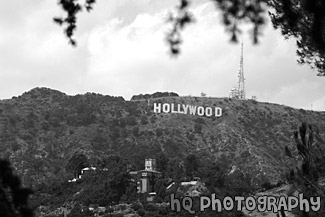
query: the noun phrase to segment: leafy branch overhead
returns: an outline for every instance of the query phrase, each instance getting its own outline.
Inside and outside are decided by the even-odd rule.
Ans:
[[[318,76],[325,76],[325,1],[321,0],[210,0],[221,13],[223,19],[223,23],[227,31],[230,35],[230,39],[233,43],[238,41],[238,36],[241,32],[240,26],[244,23],[252,25],[251,35],[254,43],[258,43],[260,37],[262,32],[262,28],[265,24],[267,13],[271,18],[274,28],[279,28],[286,39],[294,37],[297,41],[298,64],[307,64],[319,71]],[[191,0],[179,0],[179,4],[176,8],[176,12],[170,14],[168,21],[172,26],[166,36],[166,40],[169,46],[170,53],[177,56],[180,52],[180,46],[182,42],[181,31],[189,24],[194,22],[194,18],[189,9]],[[77,15],[84,8],[89,12],[93,7],[95,0],[86,0],[84,5],[79,4],[77,0],[59,0],[58,3],[67,14],[66,18],[58,17],[53,20],[60,25],[66,25],[64,31],[69,40],[72,45],[76,45],[76,40],[72,38],[76,28]]]
[[[325,75],[325,12],[325,1],[321,0],[272,0],[268,4],[274,9],[272,13],[269,12],[272,22],[275,28],[280,28],[284,37],[286,38],[293,37],[297,40],[297,54],[299,57],[298,63],[303,64],[308,64],[313,68],[317,69],[320,77]]]
[[[84,5],[79,4],[77,0],[59,0],[59,2],[58,3],[67,14],[66,18],[61,17],[57,17],[53,18],[54,22],[60,25],[66,25],[66,26],[64,30],[65,34],[68,38],[70,43],[74,46],[76,45],[76,40],[72,38],[77,26],[76,24],[77,20],[77,14],[82,11],[83,7],[84,8],[89,12],[93,9],[93,6],[95,2],[95,0],[86,0]]]
[[[189,4],[189,1],[185,0],[181,0],[179,6],[177,6],[177,14],[170,13],[169,15],[168,22],[172,23],[172,28],[167,34],[166,40],[169,45],[171,55],[178,55],[180,51],[180,46],[182,42],[181,36],[181,32],[187,24],[194,22],[194,19],[193,15],[189,12],[188,8]]]

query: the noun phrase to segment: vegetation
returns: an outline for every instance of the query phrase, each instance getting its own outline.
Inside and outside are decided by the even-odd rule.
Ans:
[[[285,38],[294,37],[297,41],[297,54],[299,57],[298,63],[303,64],[308,64],[313,68],[317,69],[320,77],[325,75],[325,36],[324,32],[325,26],[323,21],[325,16],[324,14],[325,6],[324,1],[318,0],[314,0],[302,1],[298,0],[286,1],[272,0],[274,1],[268,1],[274,12],[270,13],[272,22],[275,28],[279,28]]]
[[[13,171],[9,161],[5,160],[0,160],[0,216],[5,217],[33,217],[33,211],[28,205],[28,200],[29,196],[33,193],[31,189],[21,187],[21,183],[19,177],[13,174]]]
[[[88,160],[86,156],[84,154],[80,153],[75,153],[69,161],[66,167],[67,171],[69,171],[73,173],[75,178],[79,178],[78,177],[81,173],[81,169],[86,167],[87,165]]]
[[[189,214],[185,212],[178,213],[172,212],[165,202],[169,202],[170,198],[169,195],[173,193],[181,197],[192,190],[179,186],[168,192],[166,188],[170,182],[170,177],[174,177],[174,171],[168,170],[175,161],[166,157],[163,153],[159,153],[161,162],[168,162],[169,166],[165,170],[165,178],[155,179],[155,190],[157,194],[154,201],[160,203],[161,205],[147,203],[147,193],[139,195],[136,191],[136,184],[131,178],[128,172],[126,160],[116,155],[111,155],[100,160],[101,167],[95,170],[85,174],[76,183],[60,182],[54,183],[50,185],[45,185],[37,189],[38,195],[34,202],[36,206],[48,207],[47,210],[57,209],[59,207],[65,207],[69,204],[73,204],[71,208],[69,216],[93,216],[95,212],[99,212],[98,207],[106,207],[104,213],[113,216],[117,216],[119,212],[112,211],[117,209],[124,213],[136,213],[141,216],[165,216],[171,214],[174,216],[186,216]],[[197,174],[199,169],[207,172],[201,174],[202,180],[208,180],[210,176],[217,177],[223,177],[211,182],[206,182],[206,186],[201,186],[198,190],[205,194],[217,193],[221,198],[227,195],[244,195],[253,192],[250,179],[243,178],[244,175],[238,171],[229,175],[227,168],[221,171],[209,166],[204,160],[195,160],[197,155],[191,154],[185,158],[185,166],[178,169],[178,176],[181,181],[193,179],[186,174],[195,171]],[[241,212],[226,212],[222,215],[233,216],[241,216]],[[206,211],[202,216],[211,216],[210,211]],[[90,212],[88,207],[95,207],[95,210]],[[214,164],[221,164],[221,161]],[[201,191],[204,189],[211,189],[207,190]]]
[[[68,96],[61,92],[42,88],[36,88],[14,99],[1,101],[0,106],[2,112],[0,116],[0,137],[3,149],[0,156],[10,158],[24,184],[31,186],[52,180],[63,181],[74,178],[79,174],[82,167],[99,165],[99,160],[107,156],[116,154],[125,159],[137,170],[143,169],[144,158],[153,157],[157,158],[157,167],[165,174],[175,174],[171,177],[177,180],[182,177],[180,171],[184,169],[186,156],[195,153],[197,159],[221,159],[222,156],[229,161],[228,165],[237,167],[245,173],[256,174],[261,174],[261,170],[269,175],[265,178],[275,185],[281,179],[281,175],[286,169],[283,165],[283,146],[289,143],[292,131],[304,118],[314,123],[325,120],[323,113],[306,111],[302,113],[298,110],[278,105],[247,101],[225,101],[221,99],[212,99],[198,98],[194,104],[208,106],[221,106],[223,110],[223,116],[219,118],[212,118],[178,114],[157,114],[153,112],[153,102],[162,102],[160,98],[151,100],[149,106],[147,101],[125,101],[121,98],[91,94]],[[172,103],[193,104],[192,99],[188,97],[166,97],[164,102]],[[199,170],[186,171],[189,178],[197,175]],[[94,115],[93,121],[87,122],[89,115]],[[324,131],[325,125],[320,124],[319,129]],[[293,149],[293,144],[289,144],[288,148]],[[30,124],[28,128],[24,126],[26,122]],[[257,182],[261,178],[255,177]],[[74,122],[70,122],[73,116]]]
[[[149,94],[141,94],[132,96],[131,101],[134,100],[140,100],[149,99],[165,97],[176,97],[180,96],[176,93],[172,92],[155,92],[157,93]]]
[[[151,215],[162,215],[167,211],[162,207],[151,208],[145,206],[147,194],[137,195],[135,184],[127,171],[144,169],[144,158],[155,158],[157,162],[157,170],[162,172],[162,178],[155,181],[157,196],[155,202],[167,202],[171,191],[180,196],[192,190],[175,185],[168,192],[164,190],[173,182],[189,181],[199,177],[205,186],[198,186],[194,189],[210,194],[214,192],[221,197],[228,195],[244,195],[251,194],[259,190],[271,188],[286,181],[283,174],[289,167],[294,168],[299,164],[296,159],[299,154],[290,138],[297,125],[306,119],[311,123],[317,123],[319,130],[312,128],[315,133],[313,145],[317,154],[315,160],[319,172],[318,177],[322,176],[323,167],[319,167],[323,154],[322,142],[316,133],[325,131],[325,118],[323,112],[302,111],[288,107],[267,103],[218,99],[196,98],[195,104],[207,106],[221,106],[224,111],[222,117],[212,118],[180,114],[158,114],[153,112],[153,106],[146,101],[126,101],[122,98],[92,94],[68,96],[63,93],[45,88],[36,88],[16,98],[0,101],[0,129],[0,138],[3,150],[0,156],[9,158],[17,173],[21,177],[23,185],[31,187],[36,191],[31,199],[32,207],[39,207],[38,212],[51,216],[57,216],[66,208],[77,216],[79,208],[85,210],[94,205],[107,207],[105,214],[115,216],[118,212],[108,211],[116,208],[120,202],[128,204],[139,200],[140,208],[136,211],[128,206],[122,211]],[[152,99],[149,103],[160,102],[192,104],[194,98],[184,97],[167,97],[162,99]],[[92,166],[98,168],[86,174],[76,182],[67,182],[80,173],[81,167]],[[285,158],[283,151],[285,145],[293,158]],[[89,123],[83,122],[84,117],[93,115],[94,119]],[[194,128],[197,123],[202,127],[198,133]],[[70,117],[74,117],[77,124],[69,123]],[[83,109],[78,111],[79,104]],[[238,215],[232,212],[228,215]],[[302,172],[295,172],[295,176]]]
[[[325,162],[324,144],[325,144],[320,135],[317,127],[306,123],[302,123],[298,131],[294,131],[294,136],[296,144],[296,148],[298,152],[300,157],[297,163],[297,160],[288,148],[286,148],[286,155],[298,164],[295,169],[291,169],[288,175],[288,179],[292,186],[289,193],[292,194],[296,191],[303,193],[306,198],[318,196],[322,197],[321,198],[321,211],[308,213],[304,211],[296,211],[297,216],[311,216],[309,217],[320,216],[318,217],[324,216],[325,212],[325,191],[324,187],[320,185],[319,178],[325,176],[324,164]]]

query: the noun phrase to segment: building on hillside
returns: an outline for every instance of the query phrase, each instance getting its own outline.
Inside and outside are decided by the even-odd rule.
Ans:
[[[156,170],[156,160],[154,159],[148,158],[150,159],[145,159],[145,169],[143,170],[135,171],[131,171],[129,172],[132,177],[133,177],[137,184],[137,189],[138,193],[154,192],[155,190],[154,188],[156,179],[160,177],[161,177],[161,172],[157,171]]]
[[[181,182],[181,186],[182,186],[192,185],[190,186],[195,185],[199,182],[197,181],[184,181],[186,182]]]
[[[179,184],[182,186],[192,185],[191,186],[198,184],[197,183],[201,181],[202,180],[198,177],[192,177],[194,178],[190,181],[184,181]]]
[[[68,180],[68,182],[75,182],[83,177],[81,176],[92,171],[96,171],[96,167],[84,167],[86,168],[82,168],[78,174],[77,177],[73,178],[72,180]]]
[[[96,167],[88,167],[81,169],[81,173],[78,178],[80,179],[82,176],[83,175],[92,171],[96,171]]]
[[[75,182],[80,179],[82,178],[82,176],[88,173],[96,171],[96,167],[84,167],[86,168],[82,168],[80,171],[79,175],[77,177],[70,180],[67,181],[69,182]],[[104,169],[100,169],[98,170],[104,171],[108,171],[108,169],[106,168],[102,168]]]
[[[176,183],[175,181],[170,181],[168,186],[166,188],[166,193],[169,194],[174,193],[186,196],[193,197],[197,197],[208,192],[208,190],[204,183],[201,181],[199,177],[194,177],[192,180],[179,182]]]

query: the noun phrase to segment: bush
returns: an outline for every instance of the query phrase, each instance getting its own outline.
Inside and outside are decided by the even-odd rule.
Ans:
[[[140,208],[142,209],[138,210],[138,214],[143,217],[146,213],[144,209]]]
[[[163,129],[159,128],[157,128],[156,131],[156,136],[159,137],[163,135]]]
[[[205,120],[203,118],[199,117],[195,119],[195,123],[200,124],[205,124]]]
[[[137,125],[137,121],[135,117],[133,116],[126,116],[128,117],[124,117],[126,118],[124,119],[126,123],[126,125],[133,126]]]
[[[136,211],[140,210],[142,207],[143,206],[139,203],[132,203],[131,206],[132,209]]]
[[[148,124],[148,120],[147,116],[142,116],[141,119],[141,124],[144,125]]]
[[[194,131],[197,133],[202,133],[202,128],[203,128],[201,124],[195,123],[194,127]]]
[[[138,137],[142,134],[139,133],[139,127],[135,126],[137,127],[134,127],[132,131],[134,136],[137,137]]]
[[[156,122],[157,118],[154,114],[150,119],[150,123],[154,124]]]
[[[106,212],[111,213],[115,212],[113,211],[115,210],[111,207],[107,207],[106,210]]]
[[[147,211],[157,211],[158,209],[159,208],[155,205],[150,203],[146,204],[144,204],[144,209]]]

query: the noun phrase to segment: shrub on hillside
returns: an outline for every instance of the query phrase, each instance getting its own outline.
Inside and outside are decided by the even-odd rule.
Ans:
[[[136,202],[135,202],[131,204],[131,208],[136,211],[137,211],[143,208],[141,204]]]
[[[141,217],[145,216],[146,212],[145,210],[141,208],[142,209],[140,209],[137,211],[138,213]]]

